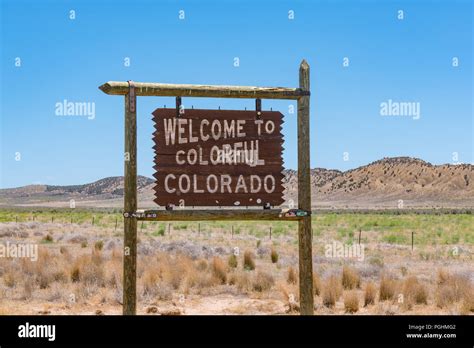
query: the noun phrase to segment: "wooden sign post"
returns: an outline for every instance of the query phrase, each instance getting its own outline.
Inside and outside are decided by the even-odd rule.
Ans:
[[[229,86],[183,85],[110,81],[98,87],[108,95],[125,95],[124,214],[123,315],[136,315],[137,221],[268,220],[298,221],[299,254],[300,314],[309,315],[314,313],[312,277],[311,190],[310,182],[309,109],[310,92],[309,79],[309,66],[303,59],[299,73],[300,88]],[[153,113],[157,130],[155,134],[156,203],[166,209],[137,211],[137,185],[136,96],[175,96],[180,104],[181,97],[231,98],[248,98],[257,100],[257,111],[217,110],[192,110],[158,109]],[[283,163],[281,158],[283,138],[281,134],[282,116],[279,112],[260,111],[261,99],[292,99],[298,102],[298,209],[289,213],[281,209],[271,208],[283,204],[282,195]],[[182,209],[190,206],[232,206],[240,209]]]

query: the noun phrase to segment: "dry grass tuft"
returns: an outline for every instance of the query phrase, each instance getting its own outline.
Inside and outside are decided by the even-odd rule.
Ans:
[[[104,243],[102,240],[99,240],[95,242],[94,246],[95,250],[100,251],[103,249]]]
[[[326,280],[322,290],[322,295],[323,305],[330,308],[334,307],[336,302],[338,301],[342,293],[342,286],[340,280],[337,276],[333,275]]]
[[[252,288],[252,281],[250,275],[246,272],[239,271],[237,272],[233,272],[229,277],[229,281],[227,282],[231,285],[235,285],[240,291],[246,292],[251,290]]]
[[[464,315],[468,315],[473,312],[474,312],[474,287],[471,286],[471,288],[469,292],[464,297],[461,306],[460,312]]]
[[[404,280],[402,291],[404,303],[405,308],[411,309],[414,304],[427,304],[428,300],[428,292],[426,286],[421,283],[415,276],[410,276]]]
[[[375,304],[376,294],[376,287],[374,283],[372,282],[368,282],[365,287],[364,296],[364,307],[368,306],[369,305]]]
[[[50,243],[52,243],[54,241],[53,237],[49,234],[48,234],[43,238],[43,242]]]
[[[248,250],[244,252],[244,261],[243,266],[245,270],[254,270],[256,266],[255,267],[255,262],[253,253],[250,251]]]
[[[7,287],[11,288],[15,287],[17,281],[16,280],[16,276],[15,272],[11,269],[8,270],[8,271],[4,273],[3,277],[4,283]]]
[[[359,309],[359,298],[356,290],[352,290],[347,292],[344,294],[344,303],[345,311],[348,313],[354,313],[358,311]]]
[[[212,272],[213,276],[217,279],[219,283],[224,284],[226,283],[227,279],[227,269],[226,265],[223,260],[219,257],[214,257],[212,261]]]
[[[261,292],[270,290],[271,288],[275,283],[273,276],[270,274],[262,271],[258,271],[254,279],[253,284],[253,290],[258,291],[256,292]]]
[[[380,301],[393,300],[395,296],[397,288],[397,281],[385,275],[382,275],[380,283],[379,294],[379,299]]]
[[[440,285],[447,283],[451,276],[449,272],[446,270],[442,268],[440,268],[439,270],[438,268],[437,279],[437,284]]]
[[[342,284],[345,290],[346,289],[350,289],[359,288],[360,286],[360,278],[359,274],[356,269],[346,265],[343,266],[342,275]]]
[[[468,277],[460,275],[453,275],[441,269],[438,273],[438,285],[435,294],[435,299],[436,305],[440,308],[445,308],[454,303],[462,301],[461,311],[469,308],[474,290],[472,285]]]
[[[288,284],[297,284],[298,278],[296,273],[293,267],[289,266],[291,267],[288,268],[287,279]]]
[[[228,266],[231,268],[237,268],[238,266],[238,260],[235,254],[231,254],[228,259]]]
[[[315,271],[313,274],[313,291],[316,296],[320,296],[321,292],[322,286],[321,280],[319,276]]]
[[[273,263],[277,263],[279,258],[279,255],[277,251],[272,246],[271,251],[271,262]]]

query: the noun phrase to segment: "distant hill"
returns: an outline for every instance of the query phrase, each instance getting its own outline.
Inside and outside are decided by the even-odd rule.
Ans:
[[[407,157],[383,158],[382,159],[361,167],[343,172],[316,168],[312,170],[312,205],[342,207],[390,207],[397,208],[399,200],[403,200],[403,205],[409,207],[453,207],[474,208],[474,175],[473,166],[469,164],[450,165],[452,164],[434,165],[419,159]],[[287,183],[286,199],[297,199],[297,172],[289,171],[287,177]]]
[[[67,202],[69,205],[69,200],[73,199],[77,201],[88,200],[93,200],[99,202],[105,200],[111,200],[123,197],[124,189],[124,181],[122,176],[108,177],[91,183],[79,185],[58,186],[52,185],[30,185],[16,188],[4,189],[0,189],[0,205],[52,205],[56,202]],[[144,188],[153,184],[154,180],[143,176],[137,176],[137,187],[139,191]]]
[[[382,159],[361,167],[346,171],[317,168],[311,170],[312,194],[313,206],[324,208],[396,208],[402,199],[404,207],[428,208],[441,207],[474,208],[474,175],[473,166],[469,164],[450,165],[452,164],[433,165],[420,159],[405,157],[396,157]],[[121,207],[123,203],[123,177],[108,177],[89,184],[65,186],[36,185],[0,190],[0,206],[69,206],[69,200],[74,198],[77,207]],[[153,190],[154,180],[139,175],[138,182],[139,207],[153,207]],[[297,170],[284,170],[285,198],[287,202],[297,200]]]

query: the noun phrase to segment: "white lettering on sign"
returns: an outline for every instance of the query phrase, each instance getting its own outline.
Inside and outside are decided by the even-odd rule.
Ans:
[[[178,144],[195,143],[201,141],[206,142],[210,137],[217,141],[221,139],[242,138],[246,136],[246,134],[243,130],[246,120],[213,120],[211,125],[207,119],[200,120],[199,133],[199,137],[193,135],[192,131],[193,127],[193,120],[181,118],[165,118],[163,121],[163,127],[165,134],[166,146],[175,145],[176,141],[176,133],[178,136]],[[275,128],[274,121],[267,121],[265,124],[265,130],[267,134],[272,134]],[[258,125],[258,134],[261,135],[261,124],[263,124],[263,120],[254,120],[255,124]]]
[[[155,202],[160,205],[177,205],[180,200],[185,200],[187,206],[247,206],[268,204],[279,205],[283,202],[283,163],[281,155],[283,139],[281,128],[283,115],[278,112],[263,112],[258,116],[255,111],[231,110],[210,110],[188,109],[181,115],[176,115],[176,109],[155,109],[155,126],[157,130],[154,134],[156,155],[155,159],[157,184],[154,189],[156,193]]]
[[[258,175],[251,175],[247,178],[243,175],[239,175],[235,181],[230,175],[226,174],[215,175],[211,174],[206,177],[205,183],[205,187],[198,182],[198,175],[194,174],[191,176],[187,174],[182,174],[177,177],[173,174],[167,174],[164,181],[165,190],[169,193],[173,193],[177,192],[184,193],[188,193],[192,190],[193,193],[202,193],[206,192],[210,193],[214,193],[218,192],[223,193],[257,193],[261,191],[262,187],[265,193],[273,193],[277,184],[273,175],[267,175],[263,178]]]
[[[200,146],[197,150],[193,148],[186,151],[182,150],[177,150],[175,157],[176,163],[179,165],[208,165],[210,162],[203,159],[209,157],[212,165],[217,165],[226,164],[230,165],[245,164],[252,167],[265,165],[265,160],[260,158],[259,145],[259,140],[254,141],[238,142],[231,144],[224,144],[219,147],[216,145],[210,148],[209,153],[206,153]]]

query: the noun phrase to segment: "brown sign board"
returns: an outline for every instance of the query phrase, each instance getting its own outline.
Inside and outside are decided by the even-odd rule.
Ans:
[[[283,204],[283,137],[281,133],[283,116],[280,112],[264,111],[258,116],[256,111],[187,109],[178,116],[176,109],[157,108],[153,113],[156,131],[154,133],[155,167],[155,203],[161,206],[173,205],[178,207],[201,206],[277,206]]]

